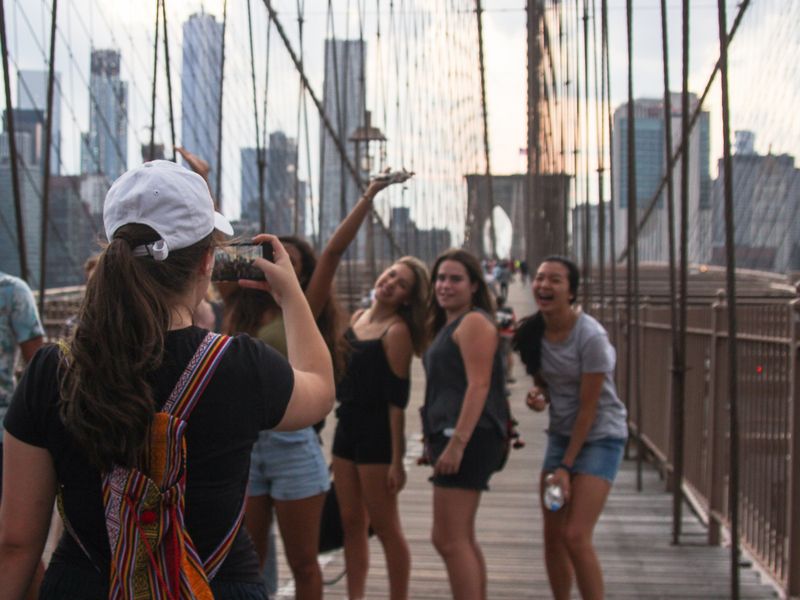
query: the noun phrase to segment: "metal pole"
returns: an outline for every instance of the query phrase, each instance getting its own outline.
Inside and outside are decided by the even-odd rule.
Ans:
[[[55,55],[55,44],[57,9],[57,0],[53,0],[51,18],[50,45],[45,133],[43,186],[40,251],[39,314],[44,316],[46,280],[47,234],[47,225],[49,218],[49,202],[51,159],[52,135],[53,93],[55,67],[54,63]]]
[[[731,527],[731,597],[736,600],[740,597],[739,574],[739,560],[740,550],[738,514],[739,500],[739,441],[738,408],[737,345],[737,314],[735,267],[735,233],[733,199],[732,168],[730,141],[730,121],[728,79],[728,45],[725,0],[718,0],[718,20],[719,24],[721,91],[723,138],[723,170],[726,247],[726,288],[728,303],[728,383],[730,423],[729,452],[729,507]]]
[[[674,185],[673,174],[674,164],[671,160],[673,139],[671,126],[672,118],[671,93],[669,79],[669,58],[668,27],[666,0],[661,0],[662,48],[664,91],[664,111],[665,151],[667,175],[668,252],[669,256],[670,309],[672,344],[672,387],[673,483],[673,503],[672,544],[678,544],[680,540],[683,496],[682,491],[683,469],[683,373],[679,366],[681,362],[679,347],[678,321],[676,299],[676,268],[674,222]]]
[[[14,111],[11,97],[5,17],[4,1],[0,0],[0,49],[2,53],[5,97],[6,103],[6,129],[8,137],[12,182],[12,189],[14,200],[20,270],[20,277],[27,281],[29,277],[20,193],[18,166],[18,154],[16,144],[14,121]]]
[[[636,229],[637,198],[636,187],[635,134],[635,109],[633,89],[633,15],[632,0],[626,0],[626,20],[628,63],[627,81],[628,85],[627,125],[628,159],[627,179],[628,185],[628,211],[627,228],[628,238],[627,243],[630,252],[627,264],[627,322],[628,340],[626,345],[627,361],[626,393],[628,405],[631,406],[631,393],[635,394],[636,423],[637,431],[637,491],[642,491],[642,462],[643,458],[642,421],[640,398],[638,391],[640,376],[636,373],[636,392],[633,385],[634,367],[632,363],[634,358],[638,361],[640,357],[639,348],[638,271],[638,237]]]

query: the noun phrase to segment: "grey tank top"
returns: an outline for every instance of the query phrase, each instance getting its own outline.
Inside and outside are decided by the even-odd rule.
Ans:
[[[426,388],[425,401],[421,410],[424,435],[442,432],[446,429],[455,427],[459,416],[467,386],[466,371],[459,347],[452,339],[453,333],[467,313],[444,326],[438,333],[422,358],[426,373]],[[499,436],[506,436],[509,417],[509,407],[504,392],[505,383],[499,346],[493,358],[491,381],[486,403],[476,427],[496,431]],[[494,325],[494,321],[488,313],[479,309],[472,309],[480,313]]]

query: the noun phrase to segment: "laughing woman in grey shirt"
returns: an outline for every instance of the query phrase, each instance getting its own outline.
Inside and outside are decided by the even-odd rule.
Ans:
[[[568,600],[574,572],[582,599],[603,599],[602,571],[592,543],[592,535],[619,467],[627,437],[626,411],[616,392],[613,380],[616,353],[600,323],[574,306],[579,284],[579,273],[576,265],[566,258],[553,256],[545,259],[538,269],[531,288],[540,311],[521,323],[513,342],[535,384],[528,395],[527,403],[534,410],[542,410],[549,405],[548,444],[542,468],[540,489],[545,490],[545,480],[561,487],[566,502],[562,508],[553,511],[543,503],[546,568],[555,600]]]

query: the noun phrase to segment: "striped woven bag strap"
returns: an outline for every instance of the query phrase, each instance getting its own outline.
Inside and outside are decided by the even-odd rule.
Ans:
[[[200,396],[201,396],[225,352],[230,345],[232,338],[219,334],[209,333],[204,339],[195,355],[180,378],[162,411],[184,420],[188,419]],[[240,529],[243,522],[245,510],[245,497],[243,496],[239,512],[231,527],[221,542],[203,563],[203,568],[209,580],[213,578],[227,556]]]
[[[218,366],[225,352],[231,344],[232,338],[225,335],[209,332],[203,340],[178,381],[161,412],[167,413],[183,420],[187,420]]]

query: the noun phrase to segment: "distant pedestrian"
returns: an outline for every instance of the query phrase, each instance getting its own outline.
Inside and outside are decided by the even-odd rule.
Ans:
[[[535,384],[528,395],[528,406],[535,410],[543,410],[549,404],[548,444],[541,473],[540,489],[544,492],[545,483],[562,492],[565,503],[560,509],[558,503],[547,507],[542,496],[546,568],[555,600],[568,600],[574,572],[583,599],[603,598],[602,572],[592,541],[593,532],[620,465],[627,436],[626,410],[616,393],[613,378],[616,355],[604,329],[594,318],[574,308],[579,284],[579,270],[573,262],[563,257],[554,256],[545,259],[539,267],[531,288],[540,312],[520,322],[513,343]]]
[[[505,379],[506,383],[514,383],[515,381],[512,375],[513,361],[513,354],[511,350],[511,343],[516,327],[516,316],[514,311],[507,301],[505,297],[501,296],[496,299],[497,307],[495,315],[497,325],[500,337],[500,349],[503,360]]]
[[[503,464],[509,418],[508,404],[504,395],[503,368],[490,294],[477,260],[465,250],[450,250],[438,257],[432,271],[433,296],[429,306],[429,322],[433,341],[422,359],[427,375],[425,401],[422,411],[422,420],[429,461],[433,466],[433,545],[445,561],[453,598],[484,600],[487,596],[486,563],[476,536],[475,522],[482,491],[487,490],[490,477]]]

